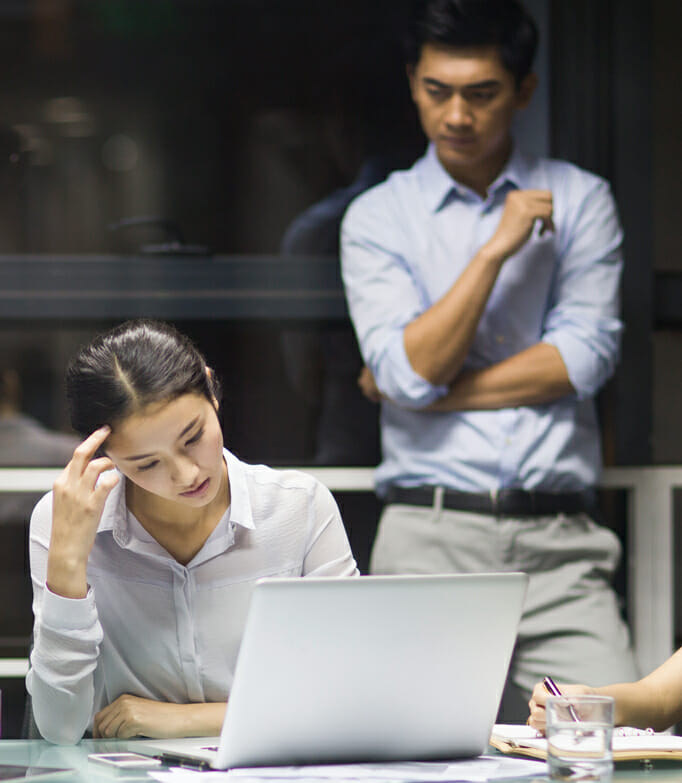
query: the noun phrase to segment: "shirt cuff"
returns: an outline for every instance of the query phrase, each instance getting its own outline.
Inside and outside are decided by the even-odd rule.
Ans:
[[[557,348],[566,367],[570,382],[575,390],[577,398],[581,400],[593,397],[610,376],[615,366],[615,359],[611,356],[602,356],[586,347],[585,343],[580,338],[568,333],[557,334],[543,338],[543,342],[553,345]]]
[[[403,407],[418,409],[426,407],[448,392],[448,385],[435,386],[415,372],[407,356],[404,346],[402,331],[398,337],[387,350],[384,360],[375,377],[379,388],[388,398],[396,404]]]
[[[94,592],[90,586],[86,595],[83,599],[66,598],[52,592],[45,585],[41,609],[41,620],[44,625],[51,628],[57,628],[63,630],[84,630],[94,625],[98,619],[94,597]]]

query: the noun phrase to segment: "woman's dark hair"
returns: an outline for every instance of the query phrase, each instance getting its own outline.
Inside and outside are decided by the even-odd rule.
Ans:
[[[538,31],[535,22],[518,0],[414,0],[406,43],[407,62],[413,65],[418,63],[424,44],[432,44],[451,47],[497,46],[504,67],[512,73],[518,87],[526,75],[531,71],[538,44]]]
[[[66,392],[72,425],[75,431],[86,436],[105,424],[112,426],[151,403],[169,401],[187,393],[201,394],[209,400],[220,399],[219,385],[212,372],[208,372],[205,360],[190,339],[166,323],[143,319],[126,322],[97,337],[77,354],[69,364],[66,374]]]

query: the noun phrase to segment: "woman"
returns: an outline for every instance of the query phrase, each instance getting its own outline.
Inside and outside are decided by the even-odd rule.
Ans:
[[[651,728],[657,731],[662,731],[682,720],[682,648],[660,666],[647,676],[635,682],[621,683],[595,688],[584,685],[558,685],[563,695],[589,694],[613,696],[615,700],[615,717],[614,721],[617,726],[630,726],[642,729]],[[530,713],[528,720],[529,725],[544,733],[545,726],[545,706],[548,693],[540,682],[535,686],[529,703]]]
[[[75,743],[89,727],[96,737],[169,737],[219,734],[254,580],[268,576],[357,575],[357,569],[336,504],[328,490],[307,474],[244,464],[224,448],[219,420],[217,384],[204,359],[189,340],[164,323],[133,320],[97,338],[77,355],[67,370],[67,392],[73,428],[85,437],[51,491],[38,503],[31,519],[30,556],[34,595],[34,645],[27,681],[37,725],[44,738],[61,743]]]

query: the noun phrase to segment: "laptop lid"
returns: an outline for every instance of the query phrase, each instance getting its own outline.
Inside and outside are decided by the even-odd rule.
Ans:
[[[334,762],[453,758],[477,755],[485,751],[500,701],[520,619],[527,582],[526,574],[376,576],[353,578],[265,579],[255,585],[217,755],[211,765],[217,768]]]

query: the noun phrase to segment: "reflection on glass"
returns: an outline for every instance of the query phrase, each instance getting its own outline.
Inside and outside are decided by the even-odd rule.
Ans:
[[[409,104],[394,83],[395,75],[402,72],[396,51],[386,51],[382,60],[376,62],[376,41],[355,43],[336,52],[325,61],[321,90],[316,100],[321,139],[337,185],[298,215],[288,226],[281,243],[284,264],[288,256],[306,255],[339,257],[339,232],[342,219],[351,201],[367,189],[383,181],[392,170],[411,164],[419,142],[409,134],[410,118]],[[282,335],[282,346],[289,381],[308,405],[314,428],[314,463],[324,465],[373,465],[379,461],[378,406],[365,399],[358,389],[357,382],[363,363],[352,328],[348,322],[316,330],[286,329]]]
[[[299,212],[355,178],[373,124],[384,155],[414,140],[415,123],[404,110],[410,105],[399,50],[400,32],[408,0],[349,0],[331,5],[313,0],[289,0],[285,3],[247,0],[150,0],[144,3],[107,0],[0,4],[0,108],[3,124],[19,133],[28,164],[23,186],[27,208],[26,251],[58,253],[119,251],[121,247],[106,227],[120,218],[154,215],[179,221],[189,242],[206,245],[218,253],[277,253],[283,233]],[[389,128],[381,116],[395,117],[398,106],[403,116]],[[357,133],[364,121],[363,138]]]

